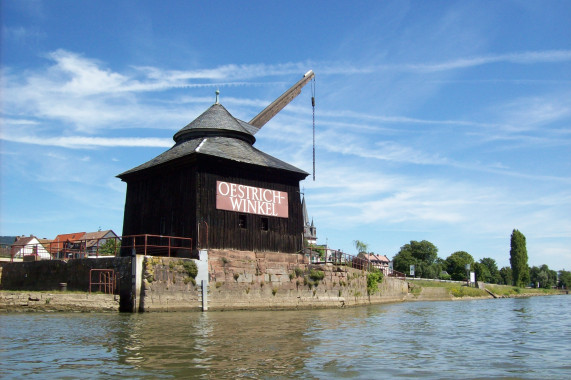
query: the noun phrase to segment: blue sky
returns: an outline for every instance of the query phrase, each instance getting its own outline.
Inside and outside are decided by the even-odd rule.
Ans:
[[[302,181],[309,212],[317,227],[319,242],[355,254],[353,240],[368,242],[371,251],[393,257],[410,240],[428,240],[437,246],[442,259],[462,249],[477,259],[493,257],[500,267],[509,265],[510,234],[515,227],[526,236],[530,266],[546,264],[554,270],[571,268],[571,1],[315,1],[311,2],[227,1],[204,2],[162,1],[2,1],[1,173],[0,235],[32,234],[50,239],[61,233],[112,229],[121,234],[126,185],[114,176],[155,157],[173,145],[172,135],[213,104],[218,87],[222,104],[237,118],[249,120],[311,69],[316,73],[316,181]],[[257,134],[255,147],[307,171],[312,171],[312,117],[310,85]]]

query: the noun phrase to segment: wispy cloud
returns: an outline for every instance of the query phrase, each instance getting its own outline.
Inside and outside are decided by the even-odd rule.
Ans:
[[[546,51],[533,51],[509,53],[505,54],[476,56],[465,58],[459,58],[440,62],[428,63],[413,63],[409,62],[369,65],[362,65],[358,66],[351,62],[339,63],[341,62],[329,62],[315,63],[318,68],[319,75],[341,75],[370,74],[378,72],[386,72],[390,71],[397,72],[426,73],[431,73],[465,69],[486,65],[500,63],[507,63],[525,65],[533,64],[567,62],[571,60],[571,50],[548,50]]]
[[[405,70],[424,72],[436,72],[461,69],[485,65],[499,63],[528,64],[564,62],[571,61],[571,50],[550,50],[546,51],[533,51],[517,53],[513,53],[494,55],[488,55],[465,58],[430,64],[404,64],[401,68]]]
[[[115,138],[93,137],[80,136],[58,137],[45,137],[23,136],[7,136],[3,134],[1,137],[4,140],[19,143],[46,146],[60,147],[74,149],[89,149],[101,147],[161,147],[170,148],[174,144],[172,139],[154,138]]]

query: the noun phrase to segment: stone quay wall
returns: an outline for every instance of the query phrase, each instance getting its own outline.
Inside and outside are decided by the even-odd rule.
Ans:
[[[371,295],[367,294],[366,272],[344,266],[310,264],[303,255],[269,252],[260,252],[221,250],[208,250],[208,260],[203,267],[198,260],[179,258],[144,256],[141,272],[142,277],[137,311],[202,311],[202,283],[199,278],[208,279],[207,301],[206,305],[208,310],[267,310],[336,307],[352,306],[404,301],[408,293],[408,284],[403,280],[386,278],[378,286],[378,291]],[[198,269],[198,276],[192,280],[185,262],[189,261],[196,262]],[[324,272],[322,280],[311,278],[312,271]]]
[[[52,312],[56,311],[61,312],[117,312],[119,309],[119,296],[111,294],[91,293],[54,292],[38,291],[2,291],[0,294],[0,312],[20,312],[24,311],[31,312]]]
[[[108,257],[92,259],[93,258],[62,260],[45,260],[26,262],[3,262],[0,274],[0,289],[7,290],[51,291],[61,289],[60,284],[65,283],[67,290],[80,291],[89,291],[90,269],[113,269],[117,277],[117,289],[131,289],[131,257]],[[97,274],[93,273],[94,280],[98,281]],[[93,292],[99,289],[93,286]]]
[[[402,280],[387,277],[378,286],[378,290],[370,296],[367,292],[367,272],[344,266],[310,264],[303,255],[282,253],[223,250],[208,250],[208,259],[198,260],[182,258],[144,256],[136,260],[143,263],[134,265],[131,257],[68,260],[51,260],[22,263],[4,263],[0,285],[3,290],[19,290],[51,292],[57,296],[39,296],[26,293],[21,295],[13,294],[0,299],[0,303],[9,303],[14,307],[25,304],[29,310],[34,305],[57,309],[60,297],[67,306],[61,306],[61,311],[70,310],[73,300],[58,296],[66,292],[52,292],[59,288],[61,283],[66,283],[68,290],[89,291],[89,269],[114,269],[118,276],[117,293],[121,295],[118,310],[131,311],[197,311],[206,306],[208,310],[253,310],[260,309],[271,310],[354,306],[403,301],[408,293],[408,284]],[[206,304],[202,299],[202,279],[208,283]],[[195,279],[189,261],[197,264],[198,274]],[[80,310],[84,300],[79,295],[78,303]],[[135,279],[130,273],[136,267]],[[118,302],[116,297],[111,300],[112,305]],[[134,287],[134,280],[141,284]]]
[[[145,256],[142,268],[142,282],[139,296],[140,298],[138,311],[197,311],[202,310],[202,306],[201,288],[191,276],[188,269],[185,266],[185,262],[196,262],[197,260],[183,258],[161,257]]]
[[[403,301],[408,293],[408,284],[404,281],[387,277],[378,286],[378,291],[371,295],[367,295],[367,272],[343,266],[310,264],[304,255],[268,252],[253,252],[222,250],[209,250],[208,261],[209,275],[208,310],[250,309],[282,309],[339,307]],[[317,276],[322,271],[323,277]]]

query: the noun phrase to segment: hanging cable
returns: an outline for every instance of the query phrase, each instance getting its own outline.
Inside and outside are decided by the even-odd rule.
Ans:
[[[311,98],[312,104],[313,122],[312,126],[313,130],[313,181],[315,181],[315,163],[316,159],[315,152],[315,75],[312,80],[312,84],[311,88],[312,94],[312,100]]]

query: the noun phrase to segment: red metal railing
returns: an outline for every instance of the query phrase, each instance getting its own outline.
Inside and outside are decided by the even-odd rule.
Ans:
[[[385,276],[403,278],[405,277],[403,273],[392,270],[389,266],[382,266],[367,259],[360,257],[347,254],[339,250],[325,249],[325,251],[321,252],[314,250],[315,248],[323,250],[323,248],[311,246],[305,249],[305,255],[309,257],[309,262],[313,264],[326,264],[330,263],[336,265],[344,265],[366,271],[381,270]]]
[[[120,250],[121,244],[121,237],[116,236],[93,239],[84,239],[60,241],[53,241],[49,243],[49,251],[52,258],[57,259],[81,258],[107,256],[116,256]]]
[[[113,269],[91,269],[90,272],[89,293],[92,293],[93,286],[98,286],[98,291],[108,294],[114,294],[116,289],[116,277],[115,273]],[[94,282],[94,273],[97,276]]]
[[[121,249],[127,249],[129,253],[134,249],[137,254],[160,256],[168,256],[191,257],[192,253],[192,239],[188,238],[169,236],[144,234],[119,237],[58,241],[54,241],[44,244],[30,244],[23,246],[14,245],[10,254],[12,263],[16,257],[31,261],[39,259],[70,259],[98,257],[106,257],[119,256]]]
[[[127,249],[130,253],[134,249],[136,254],[150,255],[155,256],[169,256],[190,257],[192,253],[192,239],[188,238],[168,236],[143,234],[145,235],[140,235],[124,236],[122,240],[122,249]]]

